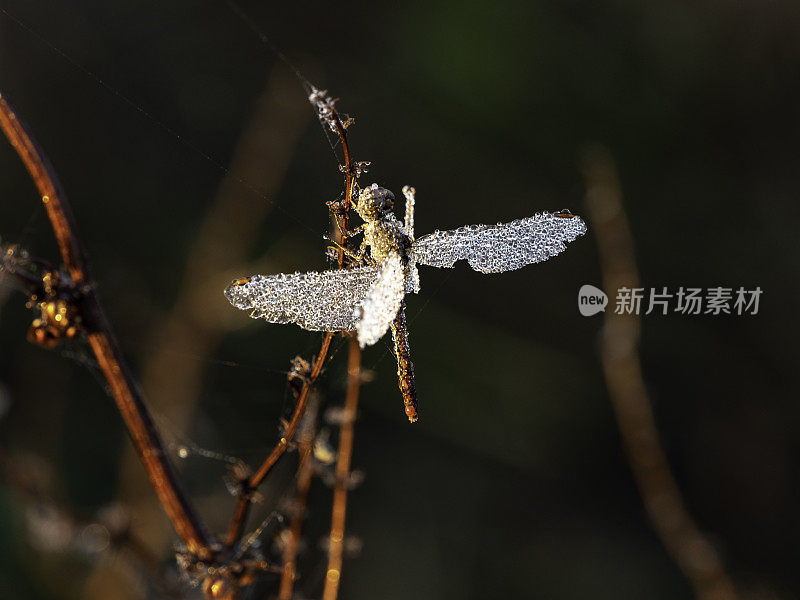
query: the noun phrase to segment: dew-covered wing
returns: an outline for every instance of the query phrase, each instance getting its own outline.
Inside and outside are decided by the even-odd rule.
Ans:
[[[387,332],[401,305],[405,294],[405,280],[404,267],[399,254],[392,253],[382,264],[380,274],[369,290],[362,304],[356,309],[358,337],[361,347],[374,344]]]
[[[373,265],[359,268],[316,272],[270,275],[259,275],[235,281],[225,290],[225,295],[233,306],[248,311],[253,318],[263,318],[272,323],[294,323],[305,329],[325,331],[355,331],[357,323],[355,311],[379,276],[379,269]]]
[[[541,262],[564,251],[567,243],[586,233],[586,225],[579,217],[572,215],[567,211],[557,213],[543,213],[507,223],[492,225],[473,225],[447,231],[438,231],[419,238],[414,242],[409,254],[410,261],[437,267],[452,267],[456,261],[466,259],[473,269],[485,273],[496,273],[517,269],[529,264]]]

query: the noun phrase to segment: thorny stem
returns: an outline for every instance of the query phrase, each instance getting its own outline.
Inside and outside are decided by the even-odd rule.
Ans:
[[[735,600],[738,596],[717,552],[699,530],[686,508],[662,447],[644,382],[638,352],[640,321],[638,315],[625,315],[606,310],[601,357],[610,399],[612,403],[629,463],[654,529],[668,552],[689,581],[699,600]],[[595,149],[586,153],[584,169],[587,189],[587,204],[600,254],[603,287],[609,291],[626,287],[633,289],[640,286],[631,231],[621,202],[621,192],[613,161],[604,149]]]
[[[180,538],[191,552],[204,558],[210,556],[210,540],[187,498],[165,451],[164,446],[119,348],[118,344],[98,301],[93,283],[90,278],[70,207],[50,163],[12,107],[0,92],[0,125],[25,165],[40,193],[60,249],[62,259],[75,287],[81,293],[78,306],[90,345],[112,392],[115,401],[154,489]]]
[[[361,350],[357,339],[353,335],[350,339],[350,346],[348,362],[348,383],[344,413],[342,417],[336,472],[336,482],[334,491],[331,530],[329,544],[329,558],[322,600],[336,600],[341,576],[346,514],[347,494],[349,482],[354,433],[354,424],[358,404],[361,376],[360,368]]]
[[[256,490],[285,451],[292,440],[305,410],[310,391],[322,371],[334,334],[328,331],[324,337],[321,348],[316,358],[310,375],[304,383],[292,416],[281,438],[253,475],[243,483],[244,492],[240,496],[226,538],[226,544],[230,550],[238,543],[244,529],[249,513],[252,500],[252,492]],[[337,215],[332,211],[332,217],[336,219],[341,235],[338,262],[339,269],[344,267],[344,248],[355,179],[356,174],[352,162],[346,129],[338,113],[333,107],[333,103],[324,92],[313,88],[309,100],[315,107],[321,120],[330,126],[340,138],[344,156],[345,188],[345,198],[341,215]],[[319,101],[315,98],[322,98],[328,111],[326,118],[321,114]]]

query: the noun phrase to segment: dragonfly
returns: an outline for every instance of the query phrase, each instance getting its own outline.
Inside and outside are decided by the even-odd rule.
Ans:
[[[563,252],[567,244],[587,232],[584,220],[567,210],[538,213],[530,217],[493,225],[471,225],[452,230],[438,231],[415,239],[414,233],[415,189],[407,186],[402,189],[405,200],[405,220],[400,222],[393,212],[395,196],[387,189],[374,184],[361,190],[354,204],[355,210],[364,223],[348,233],[348,237],[363,233],[363,240],[357,253],[340,247],[351,259],[354,267],[316,272],[250,276],[235,280],[224,291],[232,306],[247,311],[252,318],[262,318],[271,323],[295,324],[306,330],[334,332],[356,332],[361,348],[375,344],[390,329],[398,367],[397,375],[407,417],[413,424],[418,418],[414,368],[411,360],[405,304],[405,294],[420,292],[418,265],[451,269],[459,260],[466,260],[472,269],[485,274],[515,270],[527,265],[544,261]]]

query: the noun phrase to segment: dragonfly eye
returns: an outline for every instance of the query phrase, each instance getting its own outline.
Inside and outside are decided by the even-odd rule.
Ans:
[[[376,207],[380,210],[388,210],[393,208],[394,202],[394,194],[387,189],[383,188],[378,188],[375,198],[377,206]]]
[[[392,210],[394,202],[394,196],[392,192],[373,183],[372,185],[363,189],[359,195],[356,210],[362,217],[369,218],[377,218],[382,210]]]

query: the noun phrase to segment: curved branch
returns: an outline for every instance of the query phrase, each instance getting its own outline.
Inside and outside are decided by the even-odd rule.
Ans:
[[[670,556],[685,575],[699,600],[735,600],[739,598],[716,550],[700,531],[687,509],[663,449],[643,377],[638,350],[640,335],[640,319],[638,314],[617,314],[611,309],[605,312],[601,354],[603,371],[628,461],[653,527]],[[636,263],[633,238],[621,199],[621,190],[613,160],[605,149],[595,149],[586,153],[584,164],[589,214],[600,253],[603,287],[610,293],[624,287],[639,288],[639,275]]]
[[[163,443],[123,357],[116,339],[98,301],[95,289],[89,275],[84,253],[76,232],[75,222],[67,199],[49,161],[13,108],[0,92],[0,125],[25,165],[40,193],[58,243],[63,262],[80,297],[77,307],[81,314],[89,343],[104,375],[139,456],[158,497],[180,538],[190,551],[202,557],[210,556],[210,540],[188,499],[166,454]]]
[[[87,270],[85,257],[76,234],[76,228],[74,218],[60,183],[47,157],[29,133],[28,129],[0,91],[0,123],[8,139],[25,165],[41,196],[53,229],[65,266],[74,282],[78,284],[85,280]]]

